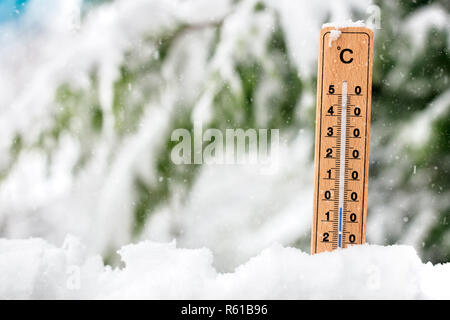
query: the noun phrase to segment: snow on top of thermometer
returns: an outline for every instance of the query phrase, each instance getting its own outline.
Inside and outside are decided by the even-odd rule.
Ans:
[[[332,22],[326,23],[322,25],[322,28],[330,27],[334,27],[337,30],[344,28],[351,27],[369,27],[361,20],[359,20],[354,22],[351,20],[345,20],[347,21],[339,22]]]
[[[322,28],[332,27],[336,29],[330,31],[330,34],[328,46],[330,47],[332,46],[332,42],[338,40],[342,32],[341,33],[340,29],[350,27],[367,27],[363,21],[361,20],[354,22],[351,20],[346,20],[348,21],[340,22],[334,22],[326,23],[322,25]]]

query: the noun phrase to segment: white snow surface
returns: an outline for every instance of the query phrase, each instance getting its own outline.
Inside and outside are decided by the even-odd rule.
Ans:
[[[326,23],[322,25],[322,28],[330,27],[334,27],[337,30],[344,28],[351,27],[369,27],[361,20],[355,21],[349,20],[345,20],[347,21],[336,22],[332,22]]]
[[[99,255],[87,256],[82,245],[77,238],[68,235],[60,248],[41,239],[13,240],[0,239],[0,299],[207,299],[342,299],[450,299],[450,263],[441,265],[423,264],[411,246],[389,246],[361,245],[328,253],[310,255],[294,248],[273,245],[238,267],[232,273],[218,273],[213,266],[213,253],[208,249],[181,249],[176,247],[175,241],[168,243],[145,241],[124,246],[118,251],[124,266],[115,269],[104,265]]]

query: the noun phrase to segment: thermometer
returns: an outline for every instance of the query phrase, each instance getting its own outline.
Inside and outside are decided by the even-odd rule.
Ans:
[[[320,36],[317,93],[315,156],[315,180],[311,253],[318,253],[346,247],[350,245],[361,244],[365,242],[367,206],[369,152],[369,143],[371,100],[373,33],[370,29],[363,27],[348,27],[337,30],[333,27],[322,28]]]

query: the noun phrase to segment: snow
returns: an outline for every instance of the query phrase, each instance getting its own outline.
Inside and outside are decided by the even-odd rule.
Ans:
[[[367,27],[365,23],[361,20],[355,21],[355,22],[351,20],[345,20],[347,21],[337,22],[332,22],[326,23],[322,25],[322,28],[331,27],[335,28],[337,30],[344,28],[353,27]]]
[[[87,255],[83,245],[74,236],[67,236],[61,248],[54,246],[41,239],[15,240],[0,239],[0,299],[139,299],[342,299],[450,299],[450,263],[439,265],[423,264],[411,246],[391,246],[361,245],[342,250],[312,256],[297,249],[274,244],[229,273],[219,273],[213,266],[213,253],[208,249],[181,249],[176,247],[175,241],[168,243],[145,241],[124,246],[118,251],[124,267],[114,269],[104,265],[99,255]]]
[[[415,12],[405,21],[405,25],[403,26],[402,31],[408,35],[415,49],[413,52],[417,52],[423,49],[424,41],[427,33],[430,29],[435,28],[439,30],[449,30],[450,26],[449,15],[448,11],[442,10],[441,6],[437,4],[434,4],[420,9]],[[447,40],[447,43],[450,43],[450,36]]]
[[[446,90],[431,103],[429,107],[417,113],[409,124],[403,126],[399,131],[398,140],[413,142],[418,148],[428,142],[431,135],[432,122],[443,116],[450,111],[450,106],[448,102],[450,99],[450,90]]]
[[[329,47],[333,46],[332,45],[332,41],[333,42],[337,40],[338,40],[342,32],[339,30],[335,29],[330,31],[329,42]]]

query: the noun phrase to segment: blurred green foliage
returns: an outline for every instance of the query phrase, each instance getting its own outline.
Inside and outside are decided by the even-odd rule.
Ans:
[[[401,31],[402,23],[417,11],[432,3],[448,7],[448,1],[400,1],[397,7],[392,2],[378,1],[382,14],[382,25],[376,36],[374,63],[372,119],[373,123],[381,123],[385,130],[379,132],[381,145],[388,145],[395,137],[396,131],[423,112],[432,107],[438,98],[448,90],[450,75],[450,60],[448,45],[449,30],[432,28],[427,32],[423,46],[417,53],[410,42]],[[447,111],[431,122],[431,137],[424,146],[409,144],[399,147],[398,153],[404,156],[409,164],[402,172],[395,186],[398,191],[404,190],[413,198],[417,188],[411,173],[414,166],[426,172],[428,181],[423,181],[423,185],[437,198],[448,195],[450,188],[450,112],[450,101],[447,101]],[[422,254],[424,259],[434,262],[450,261],[450,244],[448,240],[450,232],[450,206],[448,201],[444,208],[436,207],[438,211],[437,218],[423,240]],[[386,169],[396,164],[387,159],[379,159],[371,165],[370,175],[375,178],[383,175]],[[411,224],[419,213],[419,208],[410,207],[405,214],[409,219],[405,229]],[[392,244],[397,242],[405,231],[403,227],[400,233],[387,235],[387,242]],[[394,199],[398,193],[389,191],[385,197]],[[400,80],[390,81],[393,75]]]

